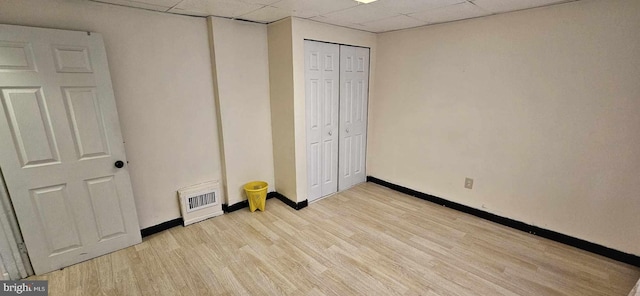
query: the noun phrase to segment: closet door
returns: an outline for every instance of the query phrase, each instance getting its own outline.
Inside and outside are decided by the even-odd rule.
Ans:
[[[365,167],[367,116],[369,72],[369,48],[340,45],[340,109],[339,182],[339,190],[341,191],[349,188],[356,184],[366,181]]]
[[[307,156],[308,188],[308,200],[311,201],[338,191],[338,138],[339,78],[339,45],[310,41],[305,41],[305,77]]]

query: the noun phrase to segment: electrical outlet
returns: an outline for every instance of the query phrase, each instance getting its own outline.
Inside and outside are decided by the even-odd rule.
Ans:
[[[472,189],[473,187],[473,181],[474,183],[473,179],[469,178],[465,178],[465,182],[464,187],[468,189]]]

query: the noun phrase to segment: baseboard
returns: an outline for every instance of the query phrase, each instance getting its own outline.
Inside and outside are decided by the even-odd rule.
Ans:
[[[371,176],[367,176],[367,182],[375,183],[406,194],[469,214],[509,227],[571,246],[622,262],[639,267],[640,267],[640,257],[577,238],[550,230],[527,224],[523,222],[500,216],[454,202],[438,197],[385,181]]]
[[[146,228],[141,230],[141,236],[144,237],[163,231],[176,226],[183,225],[183,218],[177,218],[172,220],[164,222],[160,224]],[[299,210],[308,206],[307,200],[297,203],[290,200],[282,194],[275,192],[268,192],[266,199],[276,198],[288,205],[296,210]],[[222,204],[222,209],[224,213],[229,213],[248,207],[249,205],[247,200],[245,200],[234,204],[230,206],[226,204]]]
[[[154,234],[171,228],[177,226],[184,225],[183,217],[180,217],[157,225],[145,228],[141,230],[141,236],[144,237],[149,236]],[[248,202],[249,201],[245,200],[230,206],[226,204],[222,204],[222,209],[224,213],[229,213],[243,208],[248,207]],[[274,197],[278,194],[275,192],[269,192],[267,195],[267,200]],[[210,217],[204,218],[206,219],[214,217],[220,214],[216,213]]]
[[[291,200],[285,196],[281,194],[276,192],[275,197],[292,208],[296,210],[299,210],[308,206],[308,200],[305,200],[301,202],[297,203]]]
[[[141,229],[141,236],[144,237],[149,236],[154,234],[171,228],[177,226],[183,225],[183,219],[181,218],[177,218],[172,220],[161,223],[157,225]]]
[[[229,213],[245,208],[249,207],[249,205],[248,200],[244,200],[239,202],[232,205],[223,204],[222,207],[224,213]],[[267,195],[266,199],[270,199],[274,197],[279,194],[276,192],[268,192]]]
[[[225,213],[229,213],[248,207],[248,202],[247,200],[243,200],[243,201],[236,203],[232,205],[223,204],[222,207],[223,212]]]

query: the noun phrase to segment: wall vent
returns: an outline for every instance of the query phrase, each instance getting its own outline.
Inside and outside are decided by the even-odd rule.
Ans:
[[[208,207],[218,204],[216,193],[216,191],[211,192],[187,198],[187,210],[186,208],[187,213]]]
[[[221,203],[221,191],[218,181],[210,181],[204,183],[198,184],[180,189],[178,193],[184,225],[185,226],[213,217],[223,214]]]

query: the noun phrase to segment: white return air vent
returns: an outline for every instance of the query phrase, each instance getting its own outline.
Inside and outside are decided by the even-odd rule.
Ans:
[[[204,183],[198,184],[180,189],[178,193],[184,225],[185,226],[213,217],[223,214],[221,200],[223,199],[218,181],[210,181]]]

